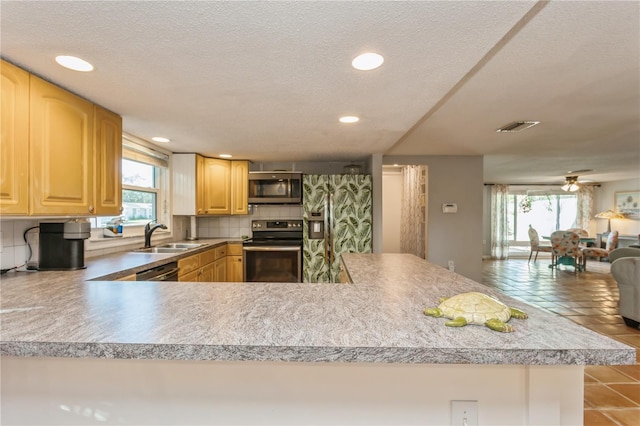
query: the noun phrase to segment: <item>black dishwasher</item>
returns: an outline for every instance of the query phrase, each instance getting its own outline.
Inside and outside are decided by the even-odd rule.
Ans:
[[[178,281],[178,272],[179,270],[177,262],[172,262],[167,264],[156,267],[143,271],[136,273],[136,281]]]

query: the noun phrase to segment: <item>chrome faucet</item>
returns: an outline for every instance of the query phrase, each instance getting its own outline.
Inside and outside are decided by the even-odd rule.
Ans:
[[[159,228],[163,229],[167,229],[167,227],[163,224],[156,224],[152,226],[150,225],[156,221],[154,220],[149,222],[145,225],[144,232],[144,237],[145,241],[144,248],[147,248],[151,247],[151,236],[154,231]]]

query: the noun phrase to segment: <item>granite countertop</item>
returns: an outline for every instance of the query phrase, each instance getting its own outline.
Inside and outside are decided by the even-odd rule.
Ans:
[[[1,328],[0,355],[191,360],[222,360],[460,364],[585,365],[635,363],[635,349],[582,327],[566,319],[507,297],[485,286],[411,255],[348,254],[342,257],[354,284],[250,283],[198,283],[87,281],[103,271],[91,262],[84,277],[77,271],[70,273],[37,273],[23,279],[3,279],[0,284],[2,293],[0,322]],[[499,333],[482,326],[446,327],[442,318],[425,317],[422,312],[425,307],[436,306],[440,297],[472,290],[493,294],[508,304],[525,310],[530,316],[527,320],[511,320],[516,329],[514,333]],[[131,261],[109,256],[94,262],[111,264],[112,271]]]

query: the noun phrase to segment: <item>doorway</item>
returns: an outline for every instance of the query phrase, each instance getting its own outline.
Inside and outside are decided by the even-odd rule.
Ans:
[[[427,167],[423,165],[396,165],[392,166],[383,166],[382,180],[383,218],[383,237],[382,252],[387,253],[411,253],[425,259],[427,255],[427,204],[428,180]]]

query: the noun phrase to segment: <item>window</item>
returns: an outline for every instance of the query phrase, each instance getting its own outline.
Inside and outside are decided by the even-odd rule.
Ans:
[[[157,220],[157,193],[156,176],[158,173],[155,166],[131,160],[125,159],[122,160],[122,177],[123,189],[122,194],[123,212],[123,216],[125,220],[125,225],[143,225],[152,220]]]
[[[557,193],[547,190],[539,191],[518,189],[514,190],[510,188],[509,197],[508,214],[509,240],[514,243],[529,244],[528,231],[529,225],[536,229],[540,236],[549,235],[553,232],[560,229],[567,229],[575,226],[577,211],[577,194]]]
[[[93,227],[103,228],[112,220],[122,219],[124,227],[130,230],[124,234],[135,235],[142,233],[134,231],[135,227],[141,227],[150,221],[155,220],[168,226],[170,225],[170,213],[168,207],[168,156],[145,146],[132,140],[128,137],[123,137],[122,179],[122,196],[123,214],[118,217],[98,217],[94,219]]]

